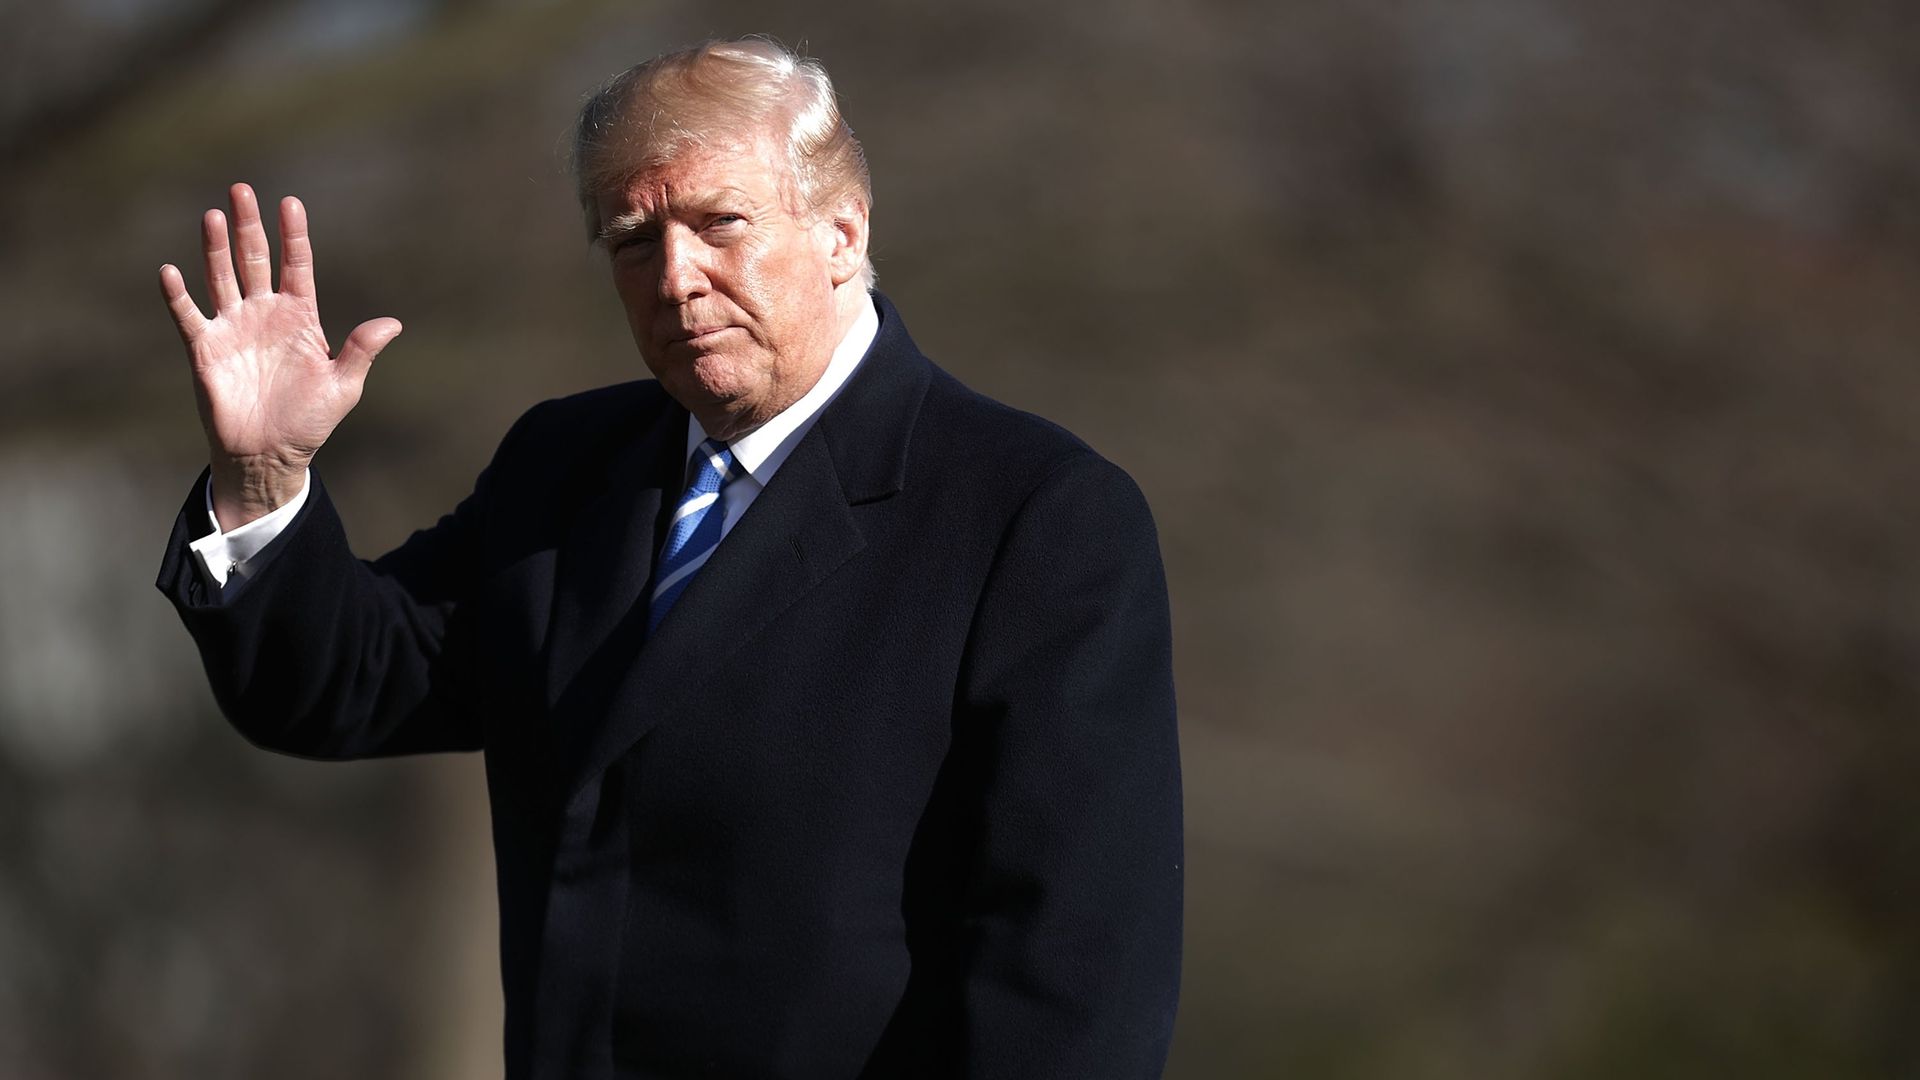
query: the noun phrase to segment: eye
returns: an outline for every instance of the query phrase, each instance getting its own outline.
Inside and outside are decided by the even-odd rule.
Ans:
[[[630,233],[614,241],[609,250],[615,256],[643,256],[652,250],[656,238],[650,235],[639,233]]]
[[[742,223],[745,219],[741,215],[724,213],[715,215],[710,219],[709,227],[728,227]]]

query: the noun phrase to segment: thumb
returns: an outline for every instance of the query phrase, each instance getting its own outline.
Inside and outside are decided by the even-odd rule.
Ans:
[[[348,336],[335,360],[340,367],[342,376],[363,380],[376,356],[402,332],[402,324],[394,318],[376,318],[359,324]]]

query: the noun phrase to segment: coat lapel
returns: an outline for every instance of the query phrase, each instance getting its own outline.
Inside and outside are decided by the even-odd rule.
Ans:
[[[581,510],[558,554],[553,605],[547,651],[548,706],[562,713],[567,702],[605,698],[605,675],[596,669],[610,645],[625,637],[624,626],[651,576],[657,523],[662,505],[676,499],[686,430],[685,412],[670,404],[659,416],[643,418],[642,434],[611,459],[602,491]],[[628,651],[639,646],[637,640],[627,644]]]
[[[611,697],[580,730],[587,735],[572,760],[560,762],[565,793],[604,769],[655,726],[679,710],[690,694],[710,679],[784,611],[864,547],[818,427],[804,437],[770,483],[693,578],[653,636],[613,681]],[[634,605],[644,625],[645,601]]]

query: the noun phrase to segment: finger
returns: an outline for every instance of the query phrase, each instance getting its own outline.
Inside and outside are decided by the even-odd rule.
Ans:
[[[270,251],[257,200],[251,186],[238,182],[229,189],[234,218],[234,239],[238,256],[237,267],[241,290],[245,296],[265,295],[272,291]]]
[[[314,299],[313,257],[309,237],[306,213],[300,200],[289,195],[280,203],[280,224],[282,248],[281,291]]]
[[[204,331],[207,321],[187,291],[183,276],[177,267],[167,263],[160,268],[159,277],[162,294],[183,340],[189,344]]]
[[[203,219],[203,245],[209,294],[216,313],[235,307],[239,304],[241,296],[231,260],[225,216],[218,210],[209,210]]]
[[[394,318],[378,318],[361,323],[350,333],[336,359],[343,377],[363,380],[376,356],[402,332],[402,324]]]

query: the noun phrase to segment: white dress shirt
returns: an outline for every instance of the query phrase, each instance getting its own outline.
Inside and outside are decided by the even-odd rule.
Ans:
[[[198,558],[200,566],[216,589],[224,588],[230,577],[244,579],[249,576],[248,562],[283,531],[307,500],[310,487],[310,469],[304,470],[301,488],[291,500],[267,514],[239,526],[229,532],[222,533],[213,505],[210,477],[205,488],[206,511],[213,531],[190,544],[190,549]]]
[[[742,474],[720,493],[725,507],[722,538],[729,532],[857,368],[878,333],[878,313],[870,298],[838,345],[821,377],[805,395],[760,427],[728,443]],[[309,469],[296,496],[268,514],[223,533],[213,509],[210,479],[204,492],[211,533],[189,544],[203,571],[216,589],[223,588],[231,577],[248,578],[250,560],[283,531],[307,500],[310,488]],[[686,447],[688,461],[707,435],[697,418],[689,417]],[[678,491],[669,497],[678,500]]]

